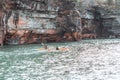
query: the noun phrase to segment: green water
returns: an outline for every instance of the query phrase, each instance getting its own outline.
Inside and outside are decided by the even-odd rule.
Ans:
[[[54,56],[56,54],[60,54],[59,52],[55,53],[50,53],[40,52],[36,49],[44,47],[39,44],[32,44],[30,45],[16,45],[12,46],[14,45],[5,46],[2,48],[0,48],[0,80],[21,80],[31,78],[31,79],[37,76],[38,75],[40,74],[32,75],[34,74],[34,70],[36,70],[35,67],[36,69],[38,64],[40,66],[45,65],[41,63],[43,62],[45,58],[43,56],[47,55]],[[54,47],[59,46],[66,45],[69,43],[49,43],[48,45],[47,43],[48,47]],[[23,75],[25,75],[25,77],[27,73],[27,75],[29,74],[29,76],[27,76],[29,78],[24,78]],[[33,68],[33,73],[29,73],[29,69],[30,70],[32,70]]]
[[[32,44],[30,45],[16,45],[12,46],[8,45],[3,47],[4,48],[0,48],[0,80],[54,80],[49,78],[54,77],[58,77],[58,80],[68,80],[64,78],[63,79],[62,75],[56,74],[51,74],[50,69],[52,69],[52,67],[57,66],[57,63],[60,63],[55,61],[58,60],[55,56],[59,55],[60,57],[63,56],[62,52],[52,53],[43,53],[36,50],[37,49],[42,47],[44,47],[39,44]],[[116,43],[120,41],[119,39],[114,39],[110,40],[104,39],[106,40],[103,39],[99,40],[86,40],[78,42],[59,43],[51,43],[47,44],[49,48],[50,47],[63,46],[75,47],[76,45],[91,44],[98,45],[96,44],[101,44],[105,42]],[[48,61],[52,61],[50,63],[49,65]],[[69,53],[66,54],[70,54],[70,51]],[[52,63],[53,62],[55,63]]]

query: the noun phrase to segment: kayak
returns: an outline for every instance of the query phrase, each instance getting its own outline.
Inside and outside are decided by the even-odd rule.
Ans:
[[[40,49],[36,49],[34,50],[42,53],[48,52],[48,50],[43,48],[38,48]]]
[[[42,52],[62,52],[69,51],[69,48],[62,47],[60,48],[58,49],[60,50],[50,49],[38,48],[37,51]]]

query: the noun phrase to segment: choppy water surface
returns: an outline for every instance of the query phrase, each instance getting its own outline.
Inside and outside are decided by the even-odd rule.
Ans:
[[[63,46],[71,48],[70,49],[70,51],[66,52],[47,53],[43,53],[36,50],[37,49],[41,47],[43,47],[39,44],[24,45],[14,46],[5,46],[2,48],[0,48],[0,80],[119,80],[120,76],[120,41],[119,39],[115,39],[107,40],[109,39],[104,40],[100,39],[102,40],[86,40],[78,42],[60,43],[49,43],[48,46],[49,47]]]

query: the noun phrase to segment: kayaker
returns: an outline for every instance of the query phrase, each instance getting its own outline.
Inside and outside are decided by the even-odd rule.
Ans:
[[[57,45],[56,50],[59,50],[59,47]]]
[[[48,49],[47,45],[43,43],[40,44],[43,45],[44,49]]]
[[[48,49],[47,45],[44,44],[44,49]]]

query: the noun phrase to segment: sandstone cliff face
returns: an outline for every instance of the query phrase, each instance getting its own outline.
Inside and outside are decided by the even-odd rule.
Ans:
[[[108,15],[107,21],[111,20],[111,19],[109,15],[113,14],[117,14],[115,13],[119,11],[114,9],[118,6],[114,6],[114,4],[108,4],[107,0],[105,0],[102,2],[99,0],[75,0],[2,0],[0,4],[0,7],[2,11],[0,13],[1,25],[0,25],[2,32],[3,33],[0,33],[3,37],[0,40],[6,44],[20,44],[48,42],[52,42],[69,41],[73,41],[80,40],[84,36],[89,36],[85,38],[89,38],[92,37],[87,35],[93,35],[100,37],[106,35],[108,36],[109,32],[103,24],[104,24],[106,20],[105,16]],[[115,16],[114,19],[116,19]],[[114,23],[114,21],[111,22]]]
[[[65,36],[65,33],[67,33],[73,38],[70,40],[78,40],[76,39],[77,38],[79,38],[72,35],[75,31],[76,32],[79,34],[80,34],[82,30],[81,27],[81,19],[79,11],[78,12],[75,8],[75,4],[73,1],[61,0],[60,1],[56,0],[32,0],[34,1],[29,0],[23,1],[25,0],[15,0],[17,1],[12,0],[7,1],[9,0],[3,2],[2,6],[4,14],[1,19],[2,23],[2,27],[4,28],[4,32],[6,33],[4,40],[5,44],[17,44],[32,43],[36,43],[56,41],[63,41],[63,37],[65,37],[65,42],[67,39]],[[51,36],[55,35],[54,36],[54,37]],[[60,40],[57,40],[58,39]]]

